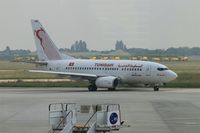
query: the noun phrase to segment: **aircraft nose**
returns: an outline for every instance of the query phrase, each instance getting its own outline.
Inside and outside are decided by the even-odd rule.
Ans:
[[[175,80],[178,76],[176,73],[170,70],[169,75],[169,77],[168,77],[170,81]]]

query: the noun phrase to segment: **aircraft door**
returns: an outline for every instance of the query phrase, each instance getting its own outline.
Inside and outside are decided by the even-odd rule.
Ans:
[[[61,68],[62,64],[61,66],[61,63],[58,63],[56,66],[56,71],[60,71],[58,72],[62,71]]]
[[[151,76],[151,65],[147,65],[145,73],[146,73],[146,76]]]

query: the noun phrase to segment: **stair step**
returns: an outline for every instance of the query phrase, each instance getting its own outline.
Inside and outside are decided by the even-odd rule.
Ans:
[[[73,129],[73,133],[87,133],[87,132],[89,128],[90,127],[76,127],[76,125]]]
[[[62,130],[63,129],[53,129],[53,133],[60,133]]]
[[[87,131],[73,131],[73,133],[87,133]]]

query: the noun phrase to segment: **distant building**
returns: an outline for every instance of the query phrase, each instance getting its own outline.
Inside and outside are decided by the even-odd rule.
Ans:
[[[121,41],[117,41],[115,45],[115,50],[121,50],[126,51],[127,50],[126,46],[123,42],[122,39]]]
[[[75,44],[74,43],[71,47],[71,51],[76,52],[87,52],[88,51],[86,42],[81,40],[80,41],[76,41]]]
[[[23,49],[17,50],[11,50],[9,46],[7,46],[5,50],[1,51],[0,52],[0,59],[3,60],[11,60],[15,58],[13,57],[22,57],[30,55],[31,51],[29,50],[21,50]]]
[[[11,56],[11,51],[9,46],[6,46],[6,49],[3,51],[9,56]]]
[[[167,61],[171,60],[167,57],[162,58],[163,61]]]
[[[179,58],[175,57],[170,58],[171,61],[179,61]]]
[[[92,60],[96,60],[97,58],[98,57],[94,56],[90,58]]]
[[[158,57],[153,57],[152,60],[155,61],[160,61],[162,59]]]
[[[114,60],[118,60],[122,59],[118,56],[115,56],[111,58]]]
[[[14,56],[12,54],[9,46],[7,46],[5,50],[1,51],[0,52],[0,59],[10,59]]]
[[[136,57],[129,57],[129,60],[138,60],[138,58]]]
[[[181,57],[180,60],[183,61],[188,61],[189,59],[186,55],[185,57]]]
[[[110,58],[106,56],[105,57],[101,57],[102,60],[108,60]]]
[[[144,56],[141,58],[141,60],[146,61],[150,60],[147,58],[149,57]]]

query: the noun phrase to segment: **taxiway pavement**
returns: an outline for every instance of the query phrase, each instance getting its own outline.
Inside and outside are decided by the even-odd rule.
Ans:
[[[119,103],[121,107],[122,119],[127,123],[124,123],[131,126],[129,127],[120,129],[119,133],[200,133],[200,89],[173,89],[165,88],[158,92],[155,92],[150,89],[139,88],[127,89],[122,88],[115,92],[102,91],[94,92],[87,92],[86,88],[26,88],[0,88],[0,133],[47,133],[50,128],[48,121],[48,105],[51,103],[67,103],[90,104],[115,103]]]

